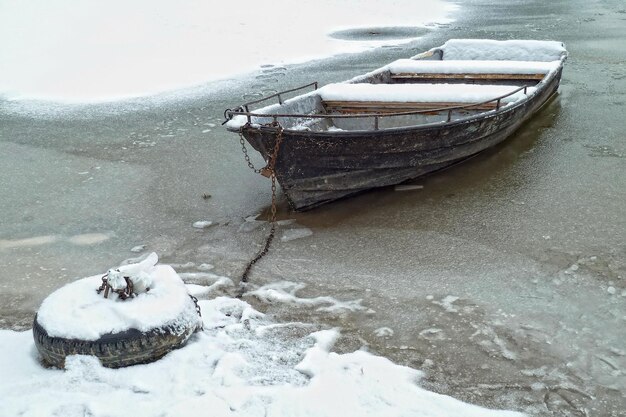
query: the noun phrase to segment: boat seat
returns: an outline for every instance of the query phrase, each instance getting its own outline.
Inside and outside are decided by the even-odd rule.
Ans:
[[[466,60],[423,60],[401,59],[390,64],[386,67],[390,72],[391,79],[398,82],[414,81],[418,82],[429,81],[453,81],[457,80],[466,81],[479,81],[540,82],[550,71],[558,69],[560,61],[543,62],[537,61],[502,61],[484,60],[480,61]]]
[[[469,104],[458,102],[403,102],[357,101],[324,101],[325,106],[327,113],[386,113],[407,112],[421,110],[431,110],[463,106]],[[483,111],[496,109],[498,103],[492,102],[473,106],[467,109],[469,111]]]
[[[481,103],[467,110],[494,110],[498,105],[496,98],[504,96],[500,101],[501,106],[518,101],[535,91],[535,87],[527,87],[525,94],[523,89],[511,95],[505,96],[520,87],[515,85],[486,85],[464,84],[397,84],[339,83],[325,86],[317,91],[327,112],[352,113],[380,113],[435,109],[462,106],[477,103]]]
[[[483,39],[450,39],[443,46],[433,49],[443,51],[443,60],[492,60],[513,61],[517,60],[532,61],[557,61],[568,55],[563,43],[556,41],[520,40],[508,40],[502,41]]]

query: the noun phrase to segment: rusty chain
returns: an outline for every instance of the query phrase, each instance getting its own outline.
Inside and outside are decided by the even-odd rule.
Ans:
[[[261,173],[262,169],[257,169],[253,164],[250,159],[247,148],[245,144],[245,139],[242,132],[243,128],[239,131],[240,142],[244,156],[244,158],[249,168],[253,170],[256,173]]]
[[[132,280],[128,277],[124,275],[124,279],[126,283],[126,287],[122,289],[116,290],[111,287],[108,282],[108,273],[102,277],[102,285],[95,291],[99,294],[104,290],[104,298],[108,298],[109,292],[115,292],[121,300],[125,300],[129,298],[133,298],[137,295],[134,292],[134,288]]]
[[[277,131],[275,143],[266,166],[261,169],[256,169],[250,160],[244,143],[243,128],[240,131],[240,140],[245,159],[249,167],[255,171],[271,179],[271,190],[272,194],[271,201],[271,212],[269,221],[271,225],[270,231],[263,248],[247,265],[241,277],[241,283],[248,283],[248,277],[253,266],[255,264],[268,253],[272,242],[275,236],[276,228],[277,196],[277,191],[275,165],[277,160],[278,154],[283,138],[283,128],[276,122],[271,124],[271,126],[277,127]],[[239,296],[243,295],[242,292]]]

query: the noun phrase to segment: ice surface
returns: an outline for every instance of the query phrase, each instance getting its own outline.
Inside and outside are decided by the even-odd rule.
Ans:
[[[392,102],[424,102],[479,103],[507,94],[519,88],[519,86],[511,85],[486,85],[464,84],[376,84],[362,83],[358,84],[336,83],[321,87],[318,92],[324,101],[369,101]],[[502,99],[502,101],[508,103],[520,100],[528,96],[521,91]],[[528,87],[527,94],[531,94],[535,91],[535,87]]]
[[[185,347],[172,352],[154,363],[113,370],[102,367],[94,356],[69,356],[66,361],[66,370],[46,369],[39,364],[30,331],[22,332],[0,330],[0,374],[11,377],[0,379],[0,415],[29,417],[58,415],[69,416],[115,417],[132,415],[136,417],[196,415],[199,410],[210,410],[210,416],[294,416],[325,417],[335,416],[356,417],[379,416],[464,417],[522,417],[520,413],[489,410],[461,402],[450,397],[429,392],[416,385],[422,373],[417,370],[395,364],[387,359],[363,351],[341,354],[330,351],[339,336],[339,330],[325,330],[314,332],[303,338],[285,335],[279,327],[241,300],[222,297],[200,302],[204,317],[204,331],[193,336]],[[302,323],[284,323],[293,326],[307,328]]]
[[[76,281],[57,290],[44,300],[38,312],[38,321],[52,337],[72,338],[88,340],[95,340],[107,333],[114,333],[133,328],[144,331],[168,325],[183,331],[191,327],[195,327],[199,319],[193,303],[190,299],[186,287],[173,269],[166,265],[157,265],[150,273],[153,282],[149,292],[140,294],[133,299],[124,301],[117,300],[117,294],[110,294],[107,300],[95,290],[102,284],[102,274]],[[135,269],[140,266],[130,265],[122,268]]]
[[[53,235],[37,236],[28,238],[9,240],[0,239],[0,249],[7,249],[29,247],[40,246],[63,241],[78,246],[89,246],[101,243],[111,239],[112,233],[89,233],[76,235],[67,237],[63,236]]]
[[[270,8],[263,2],[242,0],[232,9],[224,9],[219,3],[194,0],[180,2],[169,0],[108,1],[37,0],[28,2],[0,2],[0,94],[11,99],[43,99],[70,102],[108,101],[151,94],[185,87],[250,71],[262,64],[302,62],[341,53],[359,52],[369,48],[411,41],[405,38],[370,41],[348,41],[329,38],[326,34],[341,29],[397,26],[414,27],[436,22],[450,22],[446,15],[456,7],[440,0],[397,0],[392,7],[381,7],[377,1],[350,0],[339,2],[332,0],[303,0],[295,7],[290,0],[275,0]],[[36,30],[31,22],[37,22]]]

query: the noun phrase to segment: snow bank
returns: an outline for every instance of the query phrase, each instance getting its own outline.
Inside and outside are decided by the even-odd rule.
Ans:
[[[497,97],[506,95],[520,86],[508,85],[444,84],[373,84],[363,83],[357,84],[337,83],[321,87],[318,92],[324,101],[367,101],[390,102],[418,102],[455,103],[478,103],[487,101]],[[502,102],[509,103],[524,99],[526,95],[523,90],[503,99]],[[527,92],[528,96],[535,91],[535,87],[529,87]]]
[[[110,294],[108,300],[95,291],[102,283],[102,274],[76,281],[61,288],[44,300],[38,312],[38,321],[46,330],[50,336],[72,339],[95,340],[108,333],[114,333],[133,328],[141,331],[145,331],[164,326],[184,330],[196,327],[200,320],[184,284],[173,269],[166,265],[157,265],[150,273],[153,282],[149,292],[140,294],[131,300],[122,301],[117,299],[117,294]]]
[[[486,60],[482,61],[464,60],[422,60],[400,59],[386,66],[393,74],[412,73],[435,74],[546,74],[557,69],[560,65],[560,61],[543,62],[541,61],[508,61]]]
[[[510,40],[504,41],[477,39],[450,39],[440,48],[435,48],[443,50],[443,60],[502,60],[525,61],[553,61],[558,60],[567,54],[564,43],[555,41],[519,40]]]
[[[274,0],[270,6],[263,1],[241,0],[234,4],[200,0],[107,0],[32,0],[28,1],[0,1],[0,95],[12,99],[40,99],[67,102],[87,102],[110,101],[174,90],[251,71],[262,65],[296,63],[337,54],[360,52],[370,48],[406,42],[412,39],[399,39],[347,41],[329,38],[327,34],[341,29],[380,27],[422,27],[433,22],[445,23],[452,21],[446,16],[457,7],[441,0],[395,0],[393,7],[381,7],[379,1],[345,0],[300,0],[297,4],[290,0]],[[264,75],[270,80],[284,76],[284,67],[264,68]]]
[[[308,326],[297,323],[287,323],[278,327],[243,301],[229,298],[219,298],[200,302],[204,317],[204,331],[193,336],[188,344],[153,363],[114,370],[102,367],[96,358],[87,356],[69,356],[66,362],[67,370],[45,369],[38,364],[31,333],[0,330],[0,375],[0,416],[41,416],[144,417],[159,416],[168,417],[189,416],[206,413],[214,417],[237,416],[377,417],[381,416],[462,417],[522,417],[519,413],[489,410],[460,402],[450,397],[429,392],[415,385],[422,372],[394,364],[387,359],[363,351],[341,354],[330,352],[339,334],[338,330],[324,330],[311,333]]]

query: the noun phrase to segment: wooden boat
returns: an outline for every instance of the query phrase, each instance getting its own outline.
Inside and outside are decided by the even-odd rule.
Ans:
[[[462,40],[453,40],[409,59],[399,60],[372,72],[342,83],[331,84],[318,89],[317,83],[278,93],[225,111],[227,129],[240,134],[243,148],[243,138],[269,163],[263,173],[274,174],[294,210],[306,210],[372,188],[397,184],[446,167],[495,145],[509,136],[546,103],[557,91],[567,53],[562,43],[551,41],[528,41]],[[308,87],[316,90],[285,100],[285,95]],[[278,103],[254,110],[252,106],[275,99]]]

